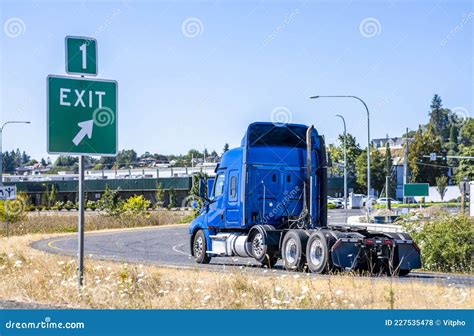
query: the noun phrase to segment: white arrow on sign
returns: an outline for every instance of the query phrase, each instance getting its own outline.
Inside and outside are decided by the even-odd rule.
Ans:
[[[94,123],[94,120],[89,120],[78,123],[78,126],[82,128],[81,129],[77,134],[72,141],[77,146],[83,139],[86,135],[90,139],[92,136],[93,127]]]

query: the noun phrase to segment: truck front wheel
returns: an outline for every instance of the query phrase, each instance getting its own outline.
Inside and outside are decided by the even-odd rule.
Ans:
[[[289,230],[285,235],[283,239],[281,247],[281,251],[283,262],[285,269],[293,271],[297,270],[299,271],[303,269],[305,264],[305,252],[306,244],[308,237],[304,231],[300,230]]]
[[[251,240],[252,252],[254,258],[264,266],[271,268],[275,265],[278,260],[274,246],[268,246],[266,242],[262,233],[257,231],[253,236]]]
[[[195,235],[193,241],[193,252],[196,262],[202,264],[208,264],[212,258],[206,253],[207,249],[207,244],[205,235],[203,231],[199,230]]]

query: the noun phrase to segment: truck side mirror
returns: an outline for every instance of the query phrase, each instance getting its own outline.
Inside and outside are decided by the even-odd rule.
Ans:
[[[208,178],[207,183],[207,198],[211,198],[213,190],[213,189],[215,178]]]

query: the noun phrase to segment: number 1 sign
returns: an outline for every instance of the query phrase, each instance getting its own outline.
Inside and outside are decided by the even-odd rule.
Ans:
[[[98,75],[97,62],[97,43],[96,39],[88,37],[66,36],[65,40],[66,48],[66,72],[69,74],[74,74],[94,76]]]

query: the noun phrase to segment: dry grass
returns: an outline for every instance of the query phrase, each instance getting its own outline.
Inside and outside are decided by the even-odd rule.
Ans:
[[[473,308],[471,288],[467,287],[445,286],[438,284],[425,284],[418,282],[403,282],[344,275],[330,277],[310,277],[301,273],[277,275],[268,270],[267,276],[259,276],[250,272],[245,268],[237,271],[215,272],[200,270],[183,270],[91,260],[86,260],[86,285],[79,295],[77,289],[76,261],[70,258],[47,254],[28,247],[32,241],[47,237],[43,235],[26,235],[8,239],[0,238],[0,298],[51,304],[67,307],[100,308],[267,308],[271,309],[286,308],[327,308],[331,309],[352,308],[358,309],[387,308],[421,309],[432,308]]]
[[[179,210],[173,211],[163,209],[158,211],[151,211],[148,216],[133,216],[133,218],[123,215],[119,217],[114,217],[101,214],[97,212],[87,211],[85,214],[85,227],[86,231],[116,228],[124,228],[170,224],[175,223],[180,223],[188,219],[192,211],[183,211]],[[77,227],[78,215],[77,211],[63,211],[61,212],[55,211],[33,212],[28,213],[25,219],[9,224],[9,231],[10,235],[14,236],[37,233],[46,234],[46,233],[77,232]],[[0,237],[6,236],[6,227],[5,222],[0,222]]]

